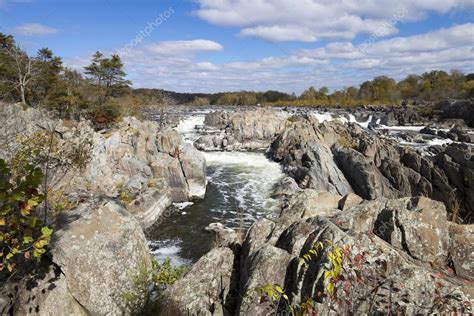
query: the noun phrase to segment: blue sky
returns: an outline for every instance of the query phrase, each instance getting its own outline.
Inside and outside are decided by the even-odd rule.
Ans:
[[[97,50],[110,54],[119,51],[135,87],[153,87],[185,92],[210,92],[236,90],[265,90],[272,89],[300,93],[309,86],[328,86],[331,90],[358,84],[377,75],[389,75],[398,79],[410,73],[419,73],[433,69],[458,69],[468,73],[474,71],[474,1],[468,0],[310,0],[197,0],[172,1],[64,0],[0,0],[0,32],[13,34],[24,48],[33,54],[38,48],[48,47],[64,59],[66,65],[79,70],[87,63],[91,55]]]

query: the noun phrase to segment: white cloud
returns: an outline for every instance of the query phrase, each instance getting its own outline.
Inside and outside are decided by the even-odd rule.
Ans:
[[[222,45],[213,41],[200,39],[195,40],[183,41],[165,41],[157,43],[147,45],[146,48],[151,52],[160,55],[167,55],[171,56],[182,55],[193,55],[200,52],[216,52],[221,51],[224,49]]]
[[[55,34],[59,31],[58,30],[52,27],[37,23],[28,23],[30,24],[25,24],[17,26],[12,30],[17,34],[31,36],[44,35],[48,35]]]
[[[195,58],[195,54],[202,51],[219,51],[221,46],[214,42],[203,40],[193,44],[188,41],[164,42],[154,44],[150,46],[138,46],[122,56],[130,77],[136,87],[154,87],[185,92],[209,92],[239,90],[265,90],[272,89],[300,93],[309,86],[327,86],[334,90],[345,86],[356,85],[377,75],[386,75],[399,79],[411,73],[421,73],[428,70],[439,69],[447,70],[458,69],[467,72],[474,72],[473,47],[472,37],[474,24],[467,23],[462,25],[407,37],[399,37],[379,41],[367,46],[360,55],[354,55],[353,51],[357,48],[351,42],[334,42],[317,49],[300,49],[283,56],[271,56],[251,61],[232,61],[217,63]],[[79,68],[90,62],[89,58],[66,61],[66,64]]]
[[[253,36],[272,41],[287,41],[294,40],[298,41],[311,42],[326,38],[339,39],[351,39],[360,33],[371,34],[377,32],[385,36],[394,34],[398,31],[396,25],[402,21],[413,21],[425,18],[428,13],[433,11],[443,14],[453,11],[474,6],[474,2],[470,0],[400,0],[396,1],[390,0],[279,0],[197,0],[200,5],[197,15],[212,24],[223,26],[232,26],[241,28],[240,34],[244,36]]]

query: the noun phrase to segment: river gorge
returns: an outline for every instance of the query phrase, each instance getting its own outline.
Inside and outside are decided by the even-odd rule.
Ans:
[[[469,310],[472,299],[474,180],[473,149],[473,129],[460,119],[426,118],[407,108],[385,110],[375,109],[344,110],[340,109],[193,107],[171,108],[165,116],[151,114],[149,121],[126,117],[111,129],[94,130],[86,120],[74,123],[52,119],[39,110],[7,105],[2,108],[0,128],[13,135],[6,142],[39,133],[50,126],[60,149],[89,144],[90,158],[81,170],[69,170],[60,176],[55,187],[72,207],[57,213],[48,222],[55,232],[41,278],[34,278],[35,286],[29,287],[26,280],[10,281],[0,293],[3,306],[12,307],[17,314],[28,314],[29,309],[67,312],[71,314],[118,314],[130,310],[128,294],[141,303],[147,297],[150,286],[136,288],[144,273],[170,257],[172,266],[186,265],[188,273],[165,288],[151,287],[160,307],[153,313],[205,315],[256,315],[302,307],[307,299],[321,313],[357,311],[363,314],[378,311],[402,311],[406,314]],[[261,289],[269,286],[289,298],[279,303],[263,299]],[[341,277],[327,278],[334,267],[334,254],[340,253]],[[328,293],[328,283],[337,295],[350,295],[341,303]],[[366,300],[374,290],[379,294],[371,301]]]

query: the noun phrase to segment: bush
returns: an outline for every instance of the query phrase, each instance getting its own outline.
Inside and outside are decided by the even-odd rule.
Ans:
[[[42,181],[43,175],[41,169],[29,165],[24,168],[24,174],[15,176],[12,175],[10,167],[6,164],[4,160],[0,160],[0,268],[0,272],[9,274],[25,267],[26,262],[34,258],[39,260],[45,252],[50,240],[52,233],[51,229],[43,225],[41,221],[35,215],[35,211],[38,205],[44,200],[44,196],[40,193],[38,189]]]
[[[114,123],[120,120],[121,116],[121,107],[118,101],[114,100],[109,100],[102,104],[92,107],[89,114],[90,119],[97,129],[100,129],[108,127]]]
[[[133,315],[155,315],[160,308],[160,300],[164,291],[178,280],[186,273],[186,266],[180,266],[172,267],[170,258],[166,258],[163,263],[159,263],[157,260],[153,259],[151,269],[149,269],[142,267],[138,273],[133,279],[133,289],[125,295],[126,308]]]

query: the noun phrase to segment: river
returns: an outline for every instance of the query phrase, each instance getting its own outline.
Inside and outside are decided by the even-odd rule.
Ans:
[[[273,186],[284,176],[279,164],[268,160],[263,153],[223,152],[204,152],[207,166],[207,189],[205,199],[192,203],[182,203],[173,205],[147,233],[152,252],[159,261],[169,256],[174,264],[192,264],[212,248],[212,235],[203,229],[212,222],[220,222],[228,227],[237,228],[242,221],[246,230],[255,220],[274,215],[279,208],[279,202],[271,197]],[[204,124],[204,113],[194,113],[182,120],[176,129],[180,132],[186,141],[191,142],[200,136],[195,127]],[[239,214],[239,209],[243,209],[243,214]]]

